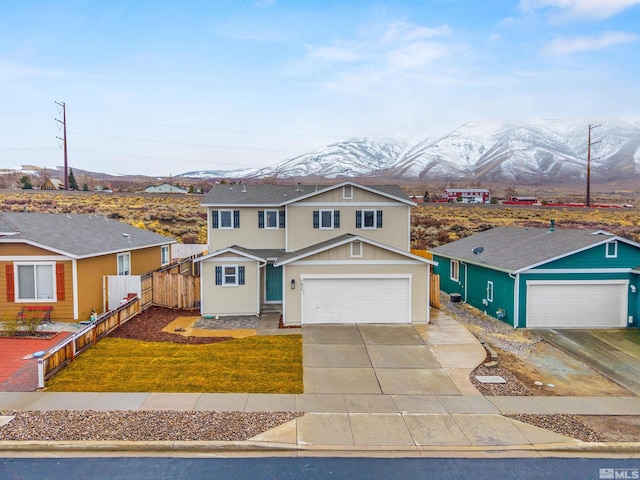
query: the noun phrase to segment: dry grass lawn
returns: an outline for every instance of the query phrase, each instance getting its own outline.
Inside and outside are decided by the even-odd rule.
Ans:
[[[88,392],[163,392],[242,393],[246,392],[265,393],[303,393],[302,356],[302,340],[300,335],[284,335],[280,336],[256,336],[218,343],[201,345],[184,345],[168,343],[160,343],[114,338],[106,338],[81,355],[70,365],[49,381],[47,386],[49,391]]]

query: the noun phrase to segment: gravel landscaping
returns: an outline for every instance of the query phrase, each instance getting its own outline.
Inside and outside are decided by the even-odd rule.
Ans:
[[[194,441],[243,441],[300,416],[302,412],[237,412],[149,411],[117,411],[109,412],[87,411],[29,411],[4,413],[15,417],[12,421],[0,428],[0,440],[23,441]]]

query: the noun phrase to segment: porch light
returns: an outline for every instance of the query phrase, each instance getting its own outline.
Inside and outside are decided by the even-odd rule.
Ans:
[[[295,288],[295,279],[291,279],[290,285],[292,290],[296,289]]]

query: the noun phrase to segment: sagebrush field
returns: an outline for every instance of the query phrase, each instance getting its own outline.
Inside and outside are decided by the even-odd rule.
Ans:
[[[640,243],[640,208],[553,208],[538,206],[517,206],[426,203],[413,209],[411,221],[412,248],[427,249],[497,226],[510,226],[547,227],[551,219],[556,220],[556,227],[602,229]],[[199,195],[131,193],[112,193],[11,190],[5,190],[0,193],[0,211],[28,211],[58,213],[87,213],[104,215],[153,232],[173,237],[182,243],[207,243],[206,219],[206,208],[201,206],[204,197]]]

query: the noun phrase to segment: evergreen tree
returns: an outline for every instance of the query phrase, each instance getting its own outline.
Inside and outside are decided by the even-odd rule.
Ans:
[[[423,198],[424,202],[428,202],[430,201],[430,197],[428,191],[426,191],[424,192],[424,196]]]
[[[78,184],[76,180],[72,169],[70,169],[68,177],[69,189],[72,190],[79,190]]]
[[[23,175],[20,179],[19,182],[22,186],[22,189],[33,189],[33,186],[31,182],[29,177],[27,175]]]
[[[82,190],[85,191],[89,191],[89,187],[88,187],[87,183],[84,183],[82,187]]]

